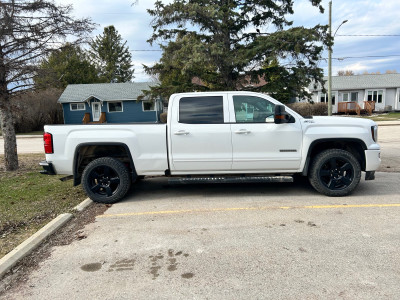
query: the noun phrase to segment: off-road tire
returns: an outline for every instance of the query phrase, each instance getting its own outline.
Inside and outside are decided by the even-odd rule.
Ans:
[[[89,198],[95,202],[109,204],[117,202],[123,198],[131,187],[131,178],[128,170],[122,162],[116,159],[109,157],[103,157],[94,160],[87,165],[82,174],[82,184],[85,191]]]
[[[330,150],[326,150],[318,154],[312,162],[309,175],[309,180],[314,189],[325,195],[335,197],[348,195],[356,188],[360,181],[361,177],[361,167],[359,161],[354,156],[354,155],[347,151],[339,149],[332,149]]]

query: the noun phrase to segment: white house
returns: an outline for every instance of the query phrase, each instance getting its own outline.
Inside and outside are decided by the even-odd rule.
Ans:
[[[361,108],[364,108],[364,101],[375,101],[375,111],[394,110],[400,110],[400,74],[384,74],[374,75],[371,74],[367,75],[341,76],[332,76],[332,112],[337,114],[338,108],[338,102],[357,102]],[[316,89],[312,86],[309,87],[310,92],[312,92],[312,100],[315,102],[327,102],[328,98],[327,94],[322,92],[322,86],[318,85]],[[325,84],[325,89],[328,90],[328,78],[324,76]]]

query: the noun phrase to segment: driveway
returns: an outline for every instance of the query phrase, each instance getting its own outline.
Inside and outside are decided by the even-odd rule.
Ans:
[[[400,243],[400,201],[399,194],[400,176],[396,173],[378,173],[375,181],[363,182],[352,196],[340,198],[330,198],[319,195],[305,182],[286,184],[252,184],[168,186],[165,178],[145,179],[134,188],[126,200],[112,206],[93,223],[86,226],[82,235],[88,237],[64,246],[56,247],[49,258],[19,286],[3,295],[1,299],[288,299],[400,299],[400,258],[398,254]]]

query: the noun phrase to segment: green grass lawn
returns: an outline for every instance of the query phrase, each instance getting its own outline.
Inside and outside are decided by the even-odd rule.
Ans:
[[[368,116],[366,117],[374,121],[400,121],[400,112],[390,112],[388,113],[383,113],[378,115]]]
[[[62,182],[58,179],[63,176],[53,176],[43,175],[38,172],[41,168],[36,164],[45,157],[41,154],[19,155],[20,165],[20,169],[16,172],[10,172],[0,171],[0,258],[10,251],[16,246],[32,234],[59,214],[67,212],[82,201],[87,198],[80,186],[76,187],[72,187],[72,181]],[[0,155],[0,167],[3,163],[4,157]]]

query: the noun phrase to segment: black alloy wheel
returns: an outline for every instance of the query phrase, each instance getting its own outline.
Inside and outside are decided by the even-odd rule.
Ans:
[[[344,158],[331,158],[323,164],[319,172],[320,181],[328,188],[331,190],[341,190],[347,188],[353,182],[354,178],[354,168],[348,160]]]
[[[129,172],[123,163],[116,159],[109,157],[102,157],[93,161],[86,166],[82,175],[82,181],[83,187],[87,194],[93,201],[101,203],[114,203],[123,198],[131,186],[131,180]]]
[[[115,194],[120,185],[120,179],[115,171],[108,166],[103,165],[96,168],[92,170],[89,174],[89,187],[93,193],[97,193],[104,196],[110,197]]]
[[[359,162],[352,153],[341,149],[324,150],[315,157],[311,165],[309,175],[309,180],[312,186],[319,192],[328,196],[344,196],[350,194],[356,187],[359,183],[361,178],[361,167]]]

